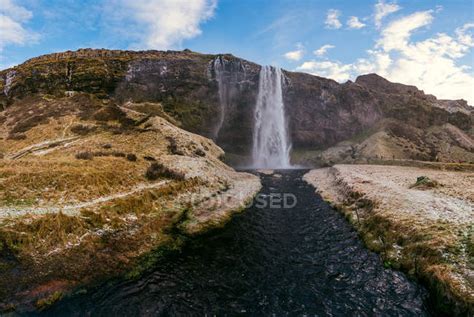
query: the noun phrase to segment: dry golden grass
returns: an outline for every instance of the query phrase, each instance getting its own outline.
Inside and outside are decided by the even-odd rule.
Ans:
[[[127,130],[120,134],[116,134],[105,126],[112,126],[117,123],[111,120],[105,123],[83,120],[72,114],[64,117],[53,118],[29,129],[26,133],[26,140],[14,140],[0,141],[6,145],[2,150],[6,157],[12,157],[19,153],[24,153],[33,146],[38,147],[39,152],[31,151],[19,159],[12,160],[8,159],[0,160],[0,206],[29,206],[58,204],[63,205],[89,201],[100,197],[128,191],[132,187],[146,182],[145,173],[150,164],[143,157],[152,157],[159,160],[162,155],[169,153],[168,133],[177,133],[165,125],[163,129],[160,120],[151,131],[145,131],[140,128]],[[71,128],[78,124],[86,124],[99,127],[91,134],[79,135],[72,133]],[[62,139],[76,137],[68,146],[61,145],[49,148],[43,146],[45,141]],[[79,153],[102,153],[103,156],[93,155],[92,160],[80,160],[76,158]],[[114,153],[123,153],[124,158],[114,156]]]
[[[442,221],[427,221],[422,219],[404,218],[392,212],[373,211],[368,213],[359,209],[360,220],[355,222],[351,209],[340,205],[339,210],[344,212],[358,230],[362,238],[369,249],[379,252],[384,260],[386,265],[395,268],[400,269],[421,280],[429,287],[431,293],[437,302],[438,309],[446,313],[451,312],[455,309],[465,310],[474,304],[473,292],[466,288],[466,274],[461,270],[473,260],[469,248],[469,241],[465,237],[465,233],[471,230],[468,225],[455,227]],[[453,308],[453,305],[460,305],[461,308]]]
[[[23,103],[8,108],[9,122],[0,125],[0,251],[13,256],[18,262],[13,264],[0,257],[0,295],[16,297],[9,289],[12,282],[18,284],[20,289],[31,290],[54,281],[68,279],[59,290],[66,291],[78,283],[85,284],[121,273],[138,265],[138,269],[131,272],[134,276],[149,265],[164,248],[174,249],[183,243],[184,239],[179,224],[193,216],[192,212],[204,195],[212,195],[228,189],[238,174],[218,160],[223,151],[209,140],[177,128],[161,118],[148,118],[130,110],[120,110],[110,102],[94,100],[75,104],[73,98],[63,98],[55,104],[55,100],[33,100],[28,104]],[[152,170],[158,173],[151,180],[146,178],[146,172],[152,164],[161,168]],[[30,300],[44,299],[46,304],[56,298],[43,294]],[[24,268],[19,277],[9,270],[18,265]],[[92,153],[84,159],[77,159],[79,153]],[[16,139],[6,139],[12,132],[19,133]],[[136,110],[156,106],[146,104],[137,106]],[[52,114],[45,108],[50,101],[51,110],[56,110]],[[68,113],[54,107],[67,106]],[[153,110],[162,115],[161,108],[157,106]]]
[[[189,194],[196,191],[201,184],[203,183],[196,179],[190,179],[188,180],[171,182],[164,186],[154,189],[147,190],[140,193],[126,197],[113,200],[113,201],[103,205],[95,212],[90,210],[82,211],[82,215],[97,222],[93,225],[99,226],[103,226],[105,219],[113,219],[126,215],[132,215],[136,217],[140,217],[144,215],[148,215],[165,214],[169,213],[173,214],[183,209],[188,208],[188,202],[185,200],[178,199],[180,195]]]
[[[167,153],[167,149],[168,143],[165,136],[156,130],[146,132],[139,129],[120,130],[121,125],[116,121],[101,122],[86,120],[82,120],[74,114],[57,118],[50,118],[45,122],[34,127],[23,133],[25,138],[16,140],[8,139],[8,128],[4,125],[0,127],[0,143],[1,153],[6,156],[10,156],[45,142],[49,142],[71,138],[79,138],[66,147],[58,146],[41,157],[48,158],[68,157],[80,151],[96,151],[101,148],[104,143],[112,144],[114,150],[141,155],[158,155],[161,153]],[[93,134],[79,134],[74,132],[74,127],[87,125],[89,128],[96,127]],[[116,131],[121,131],[117,135]]]
[[[72,216],[61,213],[53,213],[41,215],[27,215],[11,219],[6,219],[0,226],[0,240],[17,253],[43,255],[51,250],[60,249],[69,246],[87,243],[87,239],[94,239],[94,233],[98,230],[113,230],[124,229],[128,226],[139,223],[144,229],[143,234],[154,236],[161,231],[170,229],[169,225],[173,225],[188,206],[186,201],[177,199],[180,194],[194,192],[201,184],[196,178],[183,181],[170,183],[160,188],[147,190],[130,196],[116,199],[98,207],[82,209],[79,215]]]
[[[143,176],[146,166],[121,158],[107,157],[94,158],[94,162],[73,159],[39,160],[29,159],[14,161],[0,160],[0,204],[22,204],[22,201],[35,201],[39,199],[44,201],[55,202],[60,200],[69,201],[86,201],[126,189],[146,180]]]
[[[133,195],[127,199],[120,199],[110,204],[109,208],[82,210],[79,216],[69,216],[62,213],[20,217],[0,224],[0,250],[7,248],[7,253],[12,252],[20,263],[29,269],[26,275],[22,275],[21,280],[13,278],[14,282],[21,283],[29,288],[43,285],[67,277],[68,281],[59,291],[67,291],[78,283],[83,284],[94,283],[107,277],[126,272],[133,267],[132,275],[138,275],[147,267],[142,264],[141,257],[153,251],[180,243],[179,237],[174,235],[174,227],[186,210],[182,208],[158,209],[164,202],[176,199],[177,192],[171,193],[172,189],[182,187],[188,191],[190,184],[174,184],[160,196],[160,192],[143,193],[138,200]],[[0,268],[0,294],[7,293],[12,277],[8,270],[4,271]],[[42,293],[40,297],[30,297],[33,301],[48,295]],[[157,205],[153,200],[161,202]]]
[[[168,154],[168,142],[166,133],[155,127],[152,131],[132,130],[116,135],[111,131],[100,127],[92,134],[79,135],[79,140],[66,147],[57,147],[39,156],[29,153],[19,160],[0,160],[0,207],[7,207],[11,205],[32,207],[57,203],[61,206],[77,202],[90,201],[102,197],[128,191],[135,186],[146,183],[145,173],[150,163],[142,158],[148,156],[158,159],[164,154]],[[159,188],[145,190],[80,210],[78,216],[55,214],[25,216],[3,222],[0,233],[13,245],[18,246],[24,251],[35,253],[39,250],[50,250],[78,242],[81,236],[99,229],[114,230],[126,227],[132,223],[149,223],[140,218],[152,217],[157,229],[156,218],[165,215],[173,219],[186,208],[186,203],[176,199],[181,195],[185,196],[201,186],[210,186],[195,179],[185,180],[184,178]],[[26,131],[27,139],[18,141],[11,141],[10,147],[6,151],[9,155],[44,141],[74,135],[69,129],[76,124],[94,124],[94,122],[80,121],[76,116],[67,116],[49,120]],[[90,160],[79,160],[74,157],[80,152],[103,153],[122,153],[137,157],[136,161],[114,156],[95,156]],[[71,226],[77,230],[71,232]],[[114,125],[112,121],[106,125]]]
[[[70,132],[70,127],[72,127],[75,122],[79,122],[76,116],[65,116],[58,118],[50,118],[46,124],[42,124],[32,128],[23,134],[27,137],[22,140],[0,140],[0,145],[6,152],[13,153],[21,150],[34,144],[40,143],[46,140],[53,140],[75,135]]]
[[[62,213],[54,213],[34,217],[28,216],[23,216],[22,218],[4,222],[0,227],[0,240],[7,246],[16,253],[21,254],[29,253],[40,254],[68,244],[73,244],[79,242],[80,237],[88,232],[88,227],[83,219],[73,216],[69,216]]]

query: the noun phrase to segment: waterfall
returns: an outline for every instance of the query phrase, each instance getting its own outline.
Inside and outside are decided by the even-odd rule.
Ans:
[[[258,168],[286,168],[290,167],[289,157],[290,149],[290,144],[288,138],[283,99],[282,92],[282,73],[280,68],[268,66],[263,66],[260,71],[259,88],[255,110],[255,122],[253,140],[253,147],[252,151],[253,167]]]
[[[214,141],[216,141],[219,135],[219,133],[223,125],[226,114],[228,98],[228,94],[227,87],[225,80],[225,60],[220,56],[214,60],[214,64],[213,66],[215,74],[215,78],[218,84],[219,106],[219,110],[218,119],[217,123],[214,129],[213,136]]]

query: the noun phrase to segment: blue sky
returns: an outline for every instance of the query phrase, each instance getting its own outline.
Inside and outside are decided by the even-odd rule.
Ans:
[[[430,1],[374,1],[244,0],[82,0],[0,0],[0,68],[5,68],[41,54],[87,47],[118,49],[185,49],[210,53],[229,53],[263,64],[277,65],[289,70],[303,71],[331,78],[343,82],[363,73],[376,72],[391,80],[415,85],[442,98],[464,98],[474,105],[474,37],[474,0]]]

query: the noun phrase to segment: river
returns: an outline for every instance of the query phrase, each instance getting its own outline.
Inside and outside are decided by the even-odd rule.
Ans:
[[[262,175],[263,188],[258,202],[234,218],[224,229],[190,243],[180,252],[169,256],[159,262],[154,269],[136,280],[125,280],[110,282],[80,295],[62,301],[43,314],[49,315],[80,316],[117,316],[156,315],[167,316],[260,315],[361,316],[429,316],[426,290],[397,271],[385,268],[378,255],[365,248],[356,233],[342,216],[314,193],[314,189],[302,180],[303,170],[278,171],[278,176]],[[278,203],[279,194],[287,193],[287,208]],[[270,197],[276,198],[270,206]]]

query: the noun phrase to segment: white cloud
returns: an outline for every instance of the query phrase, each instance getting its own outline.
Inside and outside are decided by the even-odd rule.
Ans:
[[[289,60],[295,61],[299,61],[302,57],[303,55],[303,51],[301,50],[297,50],[293,51],[290,51],[284,54],[285,55],[283,56]]]
[[[1,32],[0,37],[0,52],[8,45],[24,45],[29,41],[33,41],[37,39],[37,34],[26,29],[24,25],[27,22],[33,17],[32,12],[23,7],[16,5],[12,0],[0,0],[0,28]]]
[[[326,20],[325,19],[326,28],[333,29],[338,29],[342,27],[342,25],[340,21],[339,20],[340,12],[339,10],[331,9],[329,11],[328,9]]]
[[[395,3],[386,3],[382,0],[379,0],[377,4],[375,4],[375,6],[374,21],[377,28],[381,28],[382,19],[387,16],[395,12],[400,11],[401,7]]]
[[[435,94],[438,98],[455,99],[465,99],[472,105],[474,105],[474,75],[469,65],[459,65],[457,60],[465,56],[474,46],[474,37],[466,32],[473,27],[467,24],[455,31],[456,37],[441,33],[437,34],[430,38],[416,42],[411,42],[407,41],[406,45],[400,47],[392,48],[389,53],[398,56],[391,66],[387,68],[387,78],[394,81],[415,85],[429,93]]]
[[[362,23],[359,19],[359,18],[355,16],[351,16],[348,20],[347,23],[348,27],[352,29],[358,29],[362,28],[366,26],[366,24]]]
[[[21,21],[26,21],[32,18],[32,12],[28,10],[23,7],[17,5],[11,0],[0,0],[0,12],[3,14],[10,16],[16,20]]]
[[[398,19],[391,23],[382,30],[374,48],[367,51],[368,55],[349,64],[345,64],[334,60],[320,62],[314,61],[308,61],[301,64],[297,69],[317,75],[331,78],[341,82],[365,73],[375,72],[391,81],[414,85],[428,93],[433,94],[442,99],[466,99],[470,105],[474,105],[474,75],[471,65],[461,65],[459,59],[464,57],[471,52],[474,45],[474,38],[473,34],[474,23],[468,23],[454,30],[453,34],[439,33],[420,40],[413,40],[412,36],[415,31],[430,24],[433,20],[432,11],[420,11]]]
[[[387,77],[389,68],[392,64],[393,60],[389,53],[384,52],[375,50],[368,50],[367,52],[370,58],[361,58],[356,61],[356,63],[352,64],[353,68],[354,77],[360,74],[372,73],[375,72],[382,76]]]
[[[304,47],[301,43],[297,43],[297,49],[293,51],[290,51],[284,54],[284,57],[289,60],[294,61],[300,61],[304,54]]]
[[[458,38],[459,42],[465,45],[470,47],[474,46],[474,40],[472,35],[466,33],[469,29],[474,28],[474,23],[466,23],[466,24],[459,28],[457,28],[455,32]]]
[[[349,79],[351,75],[352,66],[343,64],[337,61],[315,61],[313,60],[305,62],[297,68],[298,71],[302,71],[310,73],[316,75],[333,79],[340,82],[345,81]]]
[[[4,47],[9,44],[22,44],[26,41],[27,33],[21,24],[15,21],[8,16],[0,15],[0,27],[1,31],[0,42],[0,51]]]
[[[430,11],[425,11],[417,12],[405,17],[396,20],[391,23],[381,32],[382,36],[377,42],[377,46],[382,48],[386,51],[403,47],[407,46],[407,42],[410,37],[412,32],[417,29],[427,25],[431,23],[433,18],[431,9]]]
[[[322,56],[326,54],[328,50],[333,48],[336,46],[329,44],[327,44],[320,47],[320,48],[312,52],[317,56]]]
[[[129,25],[123,21],[122,25],[126,28],[135,28],[129,33],[137,39],[136,46],[140,48],[153,49],[168,49],[180,46],[183,40],[194,38],[202,33],[200,24],[213,17],[215,9],[217,5],[217,0],[132,0],[134,1],[121,0],[118,7],[111,10],[120,10],[122,15],[133,21],[134,25]],[[117,3],[112,2],[112,7]]]

